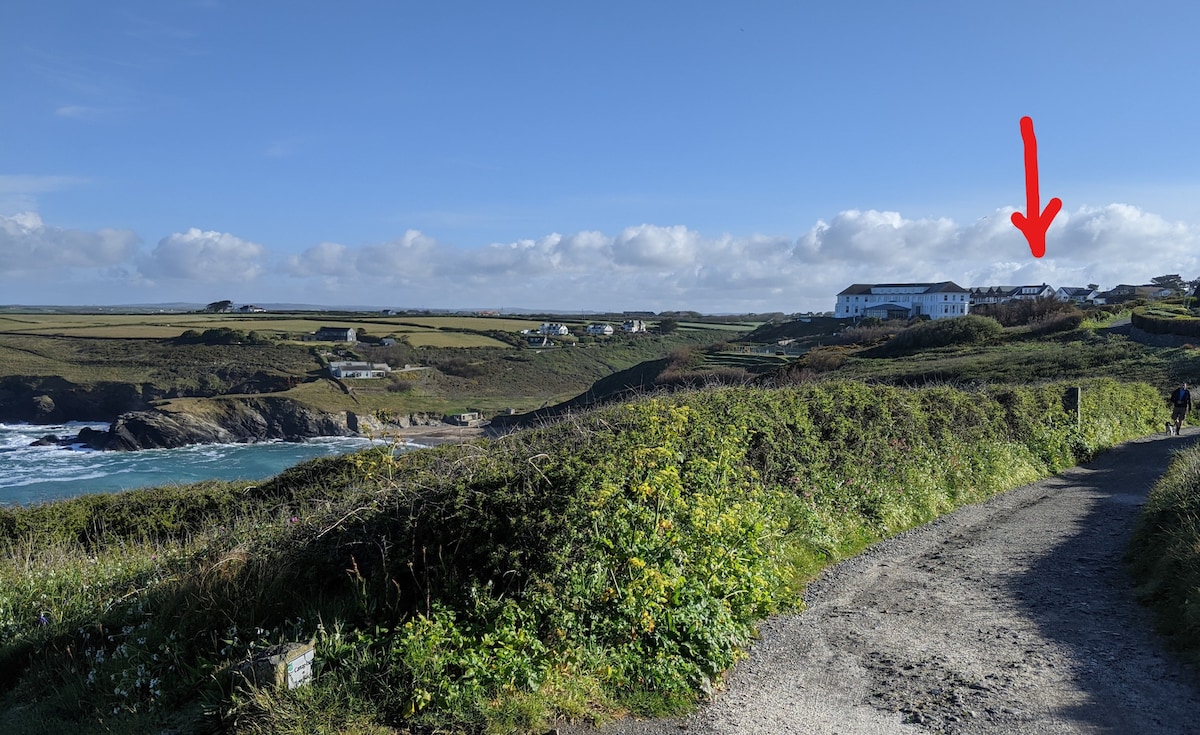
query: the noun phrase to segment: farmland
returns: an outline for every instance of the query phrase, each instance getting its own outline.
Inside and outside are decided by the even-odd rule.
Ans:
[[[586,391],[595,381],[644,361],[663,357],[678,348],[703,345],[748,331],[749,325],[695,322],[680,326],[670,335],[619,333],[609,338],[563,337],[553,349],[529,349],[520,333],[551,319],[581,331],[588,321],[558,317],[525,318],[446,315],[388,315],[348,312],[263,314],[156,313],[152,314],[0,312],[0,412],[10,420],[30,418],[21,413],[38,395],[49,395],[61,408],[44,419],[77,418],[58,397],[65,392],[96,392],[97,386],[127,386],[125,393],[141,397],[127,411],[175,400],[245,393],[277,392],[316,409],[402,415],[410,413],[453,413],[472,408],[492,413],[511,409],[522,412],[563,401]],[[337,386],[328,377],[325,365],[331,359],[370,360],[401,368],[407,364],[426,369],[396,373],[386,380],[353,380]],[[311,341],[313,333],[326,326],[357,329],[361,342],[350,344]],[[224,329],[220,344],[197,338]],[[106,407],[86,417],[110,419]],[[396,340],[394,345],[382,346],[384,337]]]

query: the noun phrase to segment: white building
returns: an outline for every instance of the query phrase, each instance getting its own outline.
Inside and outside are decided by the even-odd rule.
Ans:
[[[1096,289],[1088,287],[1059,287],[1055,293],[1055,298],[1060,301],[1087,304],[1096,304],[1098,299],[1103,304],[1103,299],[1099,297],[1099,293]]]
[[[550,335],[565,336],[569,334],[570,330],[566,325],[558,323],[543,323],[539,329],[539,333],[543,335]]]
[[[969,291],[948,281],[936,283],[884,284],[854,284],[838,294],[834,318],[857,318],[874,317],[883,319],[910,318],[925,315],[933,319],[939,319],[967,315],[970,306]]]
[[[633,319],[635,320],[628,320],[622,323],[622,330],[627,333],[638,333],[647,332],[645,321]]]
[[[385,377],[392,370],[387,363],[373,363],[353,361],[337,361],[329,363],[330,374],[334,377],[345,379],[368,379]]]
[[[615,332],[612,326],[608,324],[591,324],[586,327],[586,334],[600,336],[610,336]]]

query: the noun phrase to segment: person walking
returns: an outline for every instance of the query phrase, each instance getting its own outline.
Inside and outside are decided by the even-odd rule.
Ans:
[[[1171,419],[1173,423],[1173,434],[1177,436],[1180,434],[1182,423],[1193,407],[1191,395],[1186,381],[1171,393],[1170,401],[1172,408],[1172,412]]]

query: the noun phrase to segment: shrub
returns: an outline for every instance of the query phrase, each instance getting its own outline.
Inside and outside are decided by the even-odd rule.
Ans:
[[[1084,313],[1076,309],[1053,312],[1029,321],[1029,333],[1035,335],[1041,335],[1053,333],[1070,331],[1079,327],[1084,322]]]
[[[437,363],[436,367],[441,372],[448,375],[465,378],[475,378],[483,375],[487,372],[482,365],[462,357],[457,357]]]
[[[1196,602],[1200,597],[1200,516],[1200,447],[1194,446],[1179,453],[1151,492],[1137,522],[1126,556],[1131,571],[1139,585],[1139,597],[1154,608],[1160,629],[1194,660],[1200,661],[1200,606]]]
[[[994,318],[1003,326],[1008,327],[1023,326],[1044,320],[1051,315],[1061,312],[1077,311],[1077,307],[1069,302],[1060,301],[1054,298],[1040,298],[1033,300],[1015,300],[994,304],[983,304],[970,307],[972,314]]]
[[[967,315],[953,318],[928,321],[909,328],[901,332],[876,350],[880,354],[899,354],[923,349],[964,345],[983,344],[997,339],[1003,332],[1002,326],[992,318],[974,315]]]
[[[1132,312],[1131,319],[1133,326],[1154,334],[1168,334],[1189,337],[1200,337],[1200,318],[1192,318],[1182,315],[1169,316],[1163,313],[1150,313],[1149,307],[1138,307]]]
[[[806,368],[818,372],[826,372],[835,370],[844,364],[847,357],[844,349],[827,347],[809,350],[801,360],[801,369]]]

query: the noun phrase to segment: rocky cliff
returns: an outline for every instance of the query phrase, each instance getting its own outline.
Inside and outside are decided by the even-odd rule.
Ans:
[[[69,421],[103,421],[125,412],[148,408],[152,400],[167,397],[151,386],[117,382],[102,382],[84,385],[74,383],[57,376],[34,377],[26,376],[7,376],[0,379],[0,421],[39,423],[57,423]]]
[[[290,399],[274,397],[215,398],[194,405],[195,410],[153,409],[124,413],[114,421],[107,432],[89,431],[80,432],[79,440],[95,448],[126,451],[150,448],[170,448],[200,443],[244,443],[275,440],[295,441],[318,436],[347,436],[370,430],[373,421],[350,412],[340,413],[325,413],[309,408]]]

